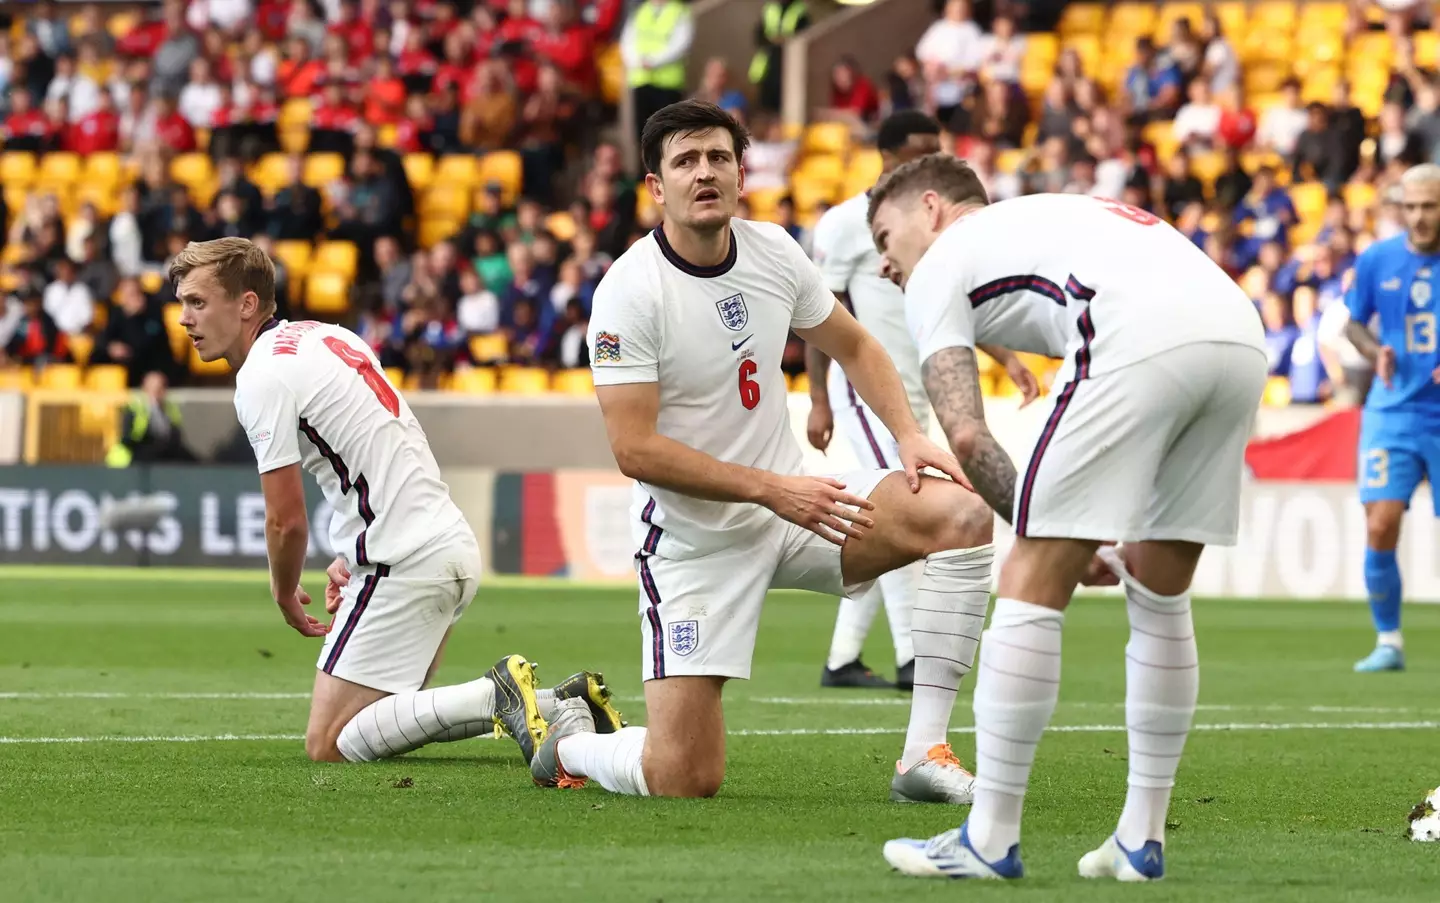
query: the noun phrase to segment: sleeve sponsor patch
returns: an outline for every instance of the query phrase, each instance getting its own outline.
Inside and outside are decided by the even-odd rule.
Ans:
[[[252,446],[258,446],[270,440],[272,436],[270,429],[260,429],[247,435]]]
[[[608,362],[621,362],[621,338],[618,334],[607,332],[598,332],[595,337],[594,354],[595,363]]]

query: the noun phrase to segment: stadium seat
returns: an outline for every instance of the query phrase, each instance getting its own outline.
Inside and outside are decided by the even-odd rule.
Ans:
[[[502,394],[533,396],[549,394],[549,372],[540,367],[508,366],[501,368],[499,384],[499,389]]]
[[[34,180],[37,169],[35,154],[24,151],[9,151],[0,156],[0,182],[7,187],[22,187],[27,186]],[[18,211],[12,207],[12,214]]]
[[[38,376],[37,388],[52,390],[78,390],[82,384],[82,375],[80,366],[72,364],[50,363],[39,369]]]
[[[471,336],[468,347],[472,360],[478,364],[484,364],[504,361],[508,356],[508,339],[501,332]]]
[[[286,127],[279,130],[279,143],[282,151],[288,154],[305,153],[309,143],[309,127],[303,126]]]
[[[302,181],[310,187],[322,188],[342,178],[345,172],[345,160],[339,153],[317,153],[306,156],[303,170]]]
[[[387,381],[394,387],[398,389],[403,386],[405,373],[402,368],[396,367],[386,367],[383,371]]]
[[[194,152],[177,155],[171,162],[170,169],[171,178],[188,188],[211,181],[216,177],[210,157],[202,153]]]
[[[261,190],[267,193],[273,193],[286,185],[289,180],[288,173],[289,165],[285,155],[280,153],[271,153],[263,155],[250,169],[249,177]]]
[[[809,375],[803,372],[798,374],[789,383],[789,391],[800,394],[808,394],[810,387]]]
[[[594,387],[592,374],[590,370],[585,368],[558,370],[553,377],[551,387],[553,391],[567,395],[578,397],[589,397],[594,395]]]
[[[494,181],[500,184],[506,203],[512,203],[519,195],[523,181],[523,163],[519,154],[513,151],[495,151],[485,155],[479,165],[479,184],[484,185]]]
[[[26,391],[32,388],[34,378],[32,369],[28,367],[5,366],[0,368],[0,392],[9,391]]]
[[[385,149],[394,149],[398,139],[398,130],[397,125],[386,123],[378,126],[376,136],[376,143],[378,147]]]
[[[358,250],[353,243],[346,241],[323,241],[318,244],[310,261],[309,270],[313,273],[332,273],[344,276],[347,282],[354,280],[358,265]]]
[[[191,374],[202,377],[222,376],[231,372],[229,365],[222,359],[206,362],[201,359],[198,352],[192,346],[188,358],[188,368]]]
[[[1199,34],[1202,24],[1205,10],[1203,4],[1191,2],[1165,3],[1160,9],[1153,36],[1158,47],[1169,44],[1175,22],[1182,19],[1188,19],[1194,33]]]
[[[998,171],[1007,174],[1016,172],[1025,159],[1027,151],[1021,149],[1006,149],[998,153],[996,163]]]
[[[803,154],[821,154],[842,155],[848,151],[851,137],[850,126],[843,122],[817,122],[806,127],[801,148]]]
[[[409,153],[404,156],[402,162],[410,186],[416,193],[424,191],[430,187],[434,179],[435,169],[433,156],[427,153]]]
[[[1295,206],[1299,218],[1303,221],[1323,218],[1324,212],[1327,205],[1327,187],[1319,182],[1307,182],[1291,186],[1289,191],[1291,199]]]
[[[798,214],[807,215],[813,213],[821,203],[835,203],[838,185],[830,181],[805,178],[803,174],[797,174],[793,179],[790,193]]]
[[[338,272],[313,271],[306,279],[305,307],[311,312],[318,314],[342,314],[348,311],[350,304],[350,279]]]
[[[1235,42],[1243,38],[1248,27],[1248,12],[1246,3],[1242,0],[1226,0],[1215,4],[1211,7],[1221,24],[1222,33],[1231,41]]]
[[[83,178],[87,185],[113,187],[128,181],[128,174],[122,164],[119,155],[113,152],[97,152],[86,156]]]
[[[313,253],[313,248],[310,242],[302,240],[277,241],[274,245],[274,257],[284,264],[292,283],[308,274]]]
[[[1106,6],[1101,3],[1070,3],[1065,5],[1059,23],[1059,31],[1062,36],[1081,34],[1098,36],[1104,30],[1106,17]]]
[[[1152,34],[1155,28],[1156,14],[1155,4],[1135,2],[1121,2],[1112,6],[1106,33],[1112,42],[1118,39],[1127,39],[1132,45],[1136,37]]]
[[[136,28],[140,20],[140,12],[136,10],[122,10],[113,13],[109,13],[106,19],[106,29],[112,37],[118,40],[124,37]]]
[[[417,213],[423,219],[463,220],[470,214],[471,192],[454,185],[436,185],[419,196]]]
[[[110,217],[116,212],[119,201],[117,186],[103,183],[92,183],[86,180],[76,185],[70,196],[73,203],[77,208],[86,203],[93,204],[102,217]]]
[[[463,154],[451,154],[441,158],[435,172],[433,185],[457,186],[469,189],[477,187],[481,184],[478,162],[474,156]]]
[[[125,367],[113,364],[90,366],[85,375],[85,388],[96,391],[123,392],[127,386],[127,372]]]
[[[67,344],[72,358],[75,363],[82,366],[87,365],[94,350],[95,339],[93,335],[81,333],[83,334],[67,336]],[[105,308],[101,305],[96,305],[97,309],[101,310]],[[96,328],[103,328],[98,324],[94,324]]]
[[[568,242],[576,235],[577,227],[573,217],[568,211],[559,211],[549,215],[545,221],[545,227],[558,241]]]
[[[1266,30],[1278,32],[1288,32],[1294,30],[1296,22],[1296,0],[1262,0],[1253,5],[1250,10],[1250,26],[1252,30]]]
[[[277,118],[277,126],[281,129],[293,129],[303,126],[308,127],[313,117],[313,107],[310,101],[304,98],[293,98],[284,101]]]
[[[837,154],[812,154],[804,158],[791,178],[803,178],[840,184],[844,179],[846,170],[843,159]]]
[[[495,393],[497,386],[497,378],[494,370],[487,367],[472,367],[457,370],[454,374],[448,388],[452,391],[466,394],[479,395],[486,395]]]
[[[625,89],[625,70],[618,43],[607,44],[597,55],[595,62],[599,77],[601,98],[607,105],[618,105]]]
[[[165,305],[162,316],[173,354],[178,359],[183,359],[192,344],[184,329],[179,322],[182,312],[182,306],[178,303],[173,302]]]
[[[1344,185],[1343,194],[1347,207],[1351,209],[1368,209],[1376,203],[1377,193],[1375,186],[1371,184],[1357,182]]]
[[[1267,381],[1262,398],[1262,404],[1271,407],[1285,407],[1291,402],[1291,388],[1287,379],[1282,376],[1272,376]]]
[[[67,152],[50,152],[43,155],[35,179],[35,186],[40,187],[67,187],[73,185],[80,177],[81,161],[79,155]]]
[[[419,224],[417,239],[421,248],[430,248],[439,242],[450,238],[459,232],[464,221],[447,218],[437,219],[422,219]]]

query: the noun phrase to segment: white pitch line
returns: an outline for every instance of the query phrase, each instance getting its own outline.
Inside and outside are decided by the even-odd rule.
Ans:
[[[246,692],[236,693],[177,692],[143,693],[113,692],[0,692],[0,700],[92,699],[96,700],[121,699],[214,700],[261,700],[310,699],[311,693],[279,693]]]
[[[139,743],[182,743],[260,741],[301,741],[304,735],[292,734],[218,734],[214,735],[140,735],[134,736],[112,735],[64,737],[0,737],[0,745],[37,744]],[[1345,730],[1361,730],[1382,731],[1440,729],[1440,721],[1411,721],[1407,722],[1345,722],[1230,723],[1196,724],[1191,730],[1199,732],[1259,732]],[[729,733],[733,736],[827,736],[896,735],[905,733],[904,728],[834,728],[816,729],[737,730]],[[1122,724],[1090,724],[1086,725],[1052,725],[1047,730],[1058,733],[1122,733],[1127,729]],[[974,734],[974,726],[951,728],[951,734]]]

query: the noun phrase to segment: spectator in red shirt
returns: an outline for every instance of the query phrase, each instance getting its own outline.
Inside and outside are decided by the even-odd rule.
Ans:
[[[455,31],[445,38],[444,45],[445,59],[434,74],[433,91],[440,92],[453,85],[463,88],[469,84],[473,66],[469,43],[462,32]]]
[[[413,93],[406,101],[405,116],[397,122],[396,139],[396,148],[403,153],[416,153],[429,150],[428,135],[434,126],[424,97]]]
[[[21,292],[22,315],[8,346],[0,351],[0,360],[6,360],[28,365],[43,365],[50,362],[63,362],[69,360],[69,353],[65,337],[49,314],[44,311],[42,295],[35,287],[27,287]]]
[[[339,35],[332,33],[327,36],[323,45],[323,83],[334,81],[347,81],[358,76],[358,70],[351,60],[349,49],[344,39]]]
[[[547,26],[532,38],[532,48],[538,56],[554,65],[569,85],[587,95],[594,92],[596,79],[595,59],[595,38],[591,29],[577,21],[574,8],[568,0],[555,0],[550,4]]]
[[[463,24],[458,16],[453,3],[446,2],[433,4],[433,16],[428,28],[430,40],[437,44],[442,43],[449,35]]]
[[[393,124],[399,121],[404,111],[407,93],[404,83],[395,73],[393,61],[387,56],[379,56],[376,61],[375,69],[365,89],[364,106],[365,120],[373,124]]]
[[[141,21],[117,42],[116,47],[119,54],[130,57],[151,57],[168,37],[169,31],[162,14]]]
[[[439,64],[426,46],[424,33],[419,27],[411,27],[406,35],[404,46],[396,61],[396,70],[410,94],[419,94],[428,93]]]
[[[543,30],[541,23],[529,16],[526,0],[509,0],[508,15],[498,29],[498,40],[503,43],[511,43],[530,44]]]
[[[99,97],[99,108],[82,118],[74,127],[73,148],[77,153],[84,154],[117,151],[119,146],[119,117],[110,91],[101,90]]]
[[[1233,86],[1220,92],[1218,98],[1222,113],[1215,134],[1221,145],[1238,149],[1244,148],[1255,136],[1257,125],[1255,113],[1245,105],[1241,89],[1237,86]]]
[[[851,115],[862,121],[870,121],[879,110],[879,96],[873,84],[863,73],[854,57],[845,56],[832,68],[830,108],[840,113]]]
[[[10,150],[37,152],[41,150],[49,134],[49,122],[44,114],[34,108],[32,96],[26,88],[14,87],[11,93],[11,113],[4,121],[5,149]]]
[[[46,138],[42,149],[48,151],[71,151],[73,139],[68,100],[64,97],[51,97],[46,100],[44,107],[46,126]]]
[[[288,98],[303,98],[312,95],[325,70],[322,62],[311,57],[309,43],[302,37],[295,37],[290,40],[286,48],[286,57],[277,67],[277,84],[283,95]]]
[[[268,41],[277,42],[284,38],[291,0],[261,0],[256,11],[256,21],[259,33]]]
[[[329,33],[341,37],[348,49],[350,62],[357,64],[365,59],[374,51],[374,37],[372,25],[357,15],[357,4],[352,0],[340,0],[338,20],[330,26]]]
[[[348,154],[353,146],[353,132],[360,119],[358,112],[346,103],[343,84],[331,82],[326,84],[323,90],[321,103],[314,108],[312,115],[309,149],[311,153],[330,152]]]
[[[156,99],[157,111],[155,136],[161,146],[177,153],[187,153],[196,150],[197,144],[193,128],[177,110],[174,99],[166,96],[161,96]]]

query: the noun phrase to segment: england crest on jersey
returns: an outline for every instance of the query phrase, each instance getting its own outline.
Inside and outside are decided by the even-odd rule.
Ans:
[[[698,621],[694,620],[685,621],[673,622],[669,625],[669,643],[671,651],[680,656],[690,655],[698,646]]]
[[[742,293],[717,301],[716,305],[723,323],[729,329],[733,331],[743,330],[748,322],[748,313]]]

